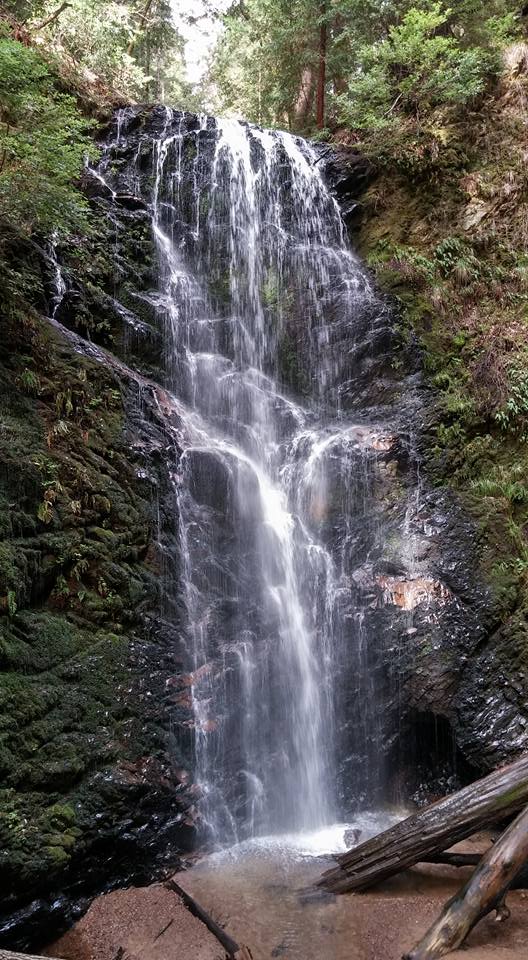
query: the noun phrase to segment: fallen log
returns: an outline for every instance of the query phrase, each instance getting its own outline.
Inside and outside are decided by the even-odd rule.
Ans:
[[[480,864],[461,890],[445,904],[443,911],[421,941],[402,960],[436,960],[460,946],[478,921],[493,909],[497,911],[498,919],[507,919],[509,913],[504,903],[505,896],[515,877],[522,868],[528,856],[528,806],[507,829],[501,837],[482,858]]]
[[[478,866],[481,861],[484,854],[448,852],[441,854],[434,854],[423,858],[422,863],[460,867]],[[511,885],[511,889],[528,889],[528,863],[527,861],[516,875]]]
[[[461,790],[430,805],[373,838],[336,858],[339,865],[325,872],[317,884],[335,893],[365,889],[437,853],[441,853],[458,842],[502,819],[509,817],[528,803],[528,755],[523,755],[520,759]]]

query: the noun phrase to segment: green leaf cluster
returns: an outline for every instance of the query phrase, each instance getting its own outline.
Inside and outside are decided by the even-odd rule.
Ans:
[[[507,397],[501,406],[494,414],[495,421],[504,432],[511,433],[518,436],[523,443],[528,442],[528,374],[526,370],[513,366],[509,373],[509,389]]]
[[[401,113],[416,119],[443,104],[463,104],[482,91],[491,65],[489,53],[482,47],[464,48],[462,38],[441,31],[448,23],[452,11],[436,1],[429,9],[413,7],[404,16],[401,23],[390,28],[387,38],[376,44],[364,46],[359,52],[358,60],[346,92],[338,98],[341,119],[354,128],[371,130],[395,127],[399,122]]]
[[[35,232],[67,231],[86,221],[86,206],[74,183],[82,168],[84,155],[93,150],[88,134],[89,125],[78,109],[74,99],[59,91],[56,80],[38,52],[9,37],[0,37],[0,223],[4,233],[11,231],[29,234]]]
[[[46,0],[33,6],[31,29],[62,64],[72,66],[82,81],[106,87],[125,97],[149,102],[156,101],[170,102],[176,106],[191,96],[191,90],[185,79],[183,40],[176,27],[170,0],[109,0],[69,0],[68,6],[53,20],[53,15],[57,8],[56,0]]]

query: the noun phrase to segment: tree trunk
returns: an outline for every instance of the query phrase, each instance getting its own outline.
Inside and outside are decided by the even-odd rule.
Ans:
[[[314,78],[312,68],[307,65],[303,70],[294,107],[294,115],[295,125],[297,129],[302,128],[305,126],[313,104],[314,88]]]
[[[343,75],[341,71],[342,67],[334,65],[332,75],[330,79],[331,86],[336,94],[343,94],[347,88],[347,80]],[[333,48],[339,50],[339,45],[341,41],[341,37],[346,23],[345,18],[341,15],[335,15],[332,26],[332,42]],[[341,59],[338,55],[338,65]]]
[[[141,15],[138,27],[130,41],[127,48],[127,55],[131,56],[138,40],[145,26],[153,0],[146,0],[145,6]]]
[[[326,75],[327,34],[326,15],[326,2],[323,0],[320,5],[320,14],[321,18],[319,34],[319,57],[317,87],[317,96],[316,123],[318,129],[323,129],[325,125],[325,97]]]
[[[498,918],[507,919],[509,912],[504,904],[504,898],[516,875],[521,869],[528,855],[528,806],[508,828],[501,837],[483,857],[478,867],[458,894],[447,902],[441,914],[417,946],[406,955],[402,960],[434,960],[459,947],[479,920],[492,910],[497,910]]]
[[[515,813],[528,803],[528,755],[461,790],[438,801],[350,851],[337,857],[339,866],[325,872],[318,884],[335,893],[353,890],[362,890],[419,862],[425,857],[440,853],[471,834]]]

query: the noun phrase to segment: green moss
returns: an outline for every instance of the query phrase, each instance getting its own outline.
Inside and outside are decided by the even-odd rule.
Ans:
[[[46,809],[46,818],[50,825],[54,827],[62,827],[72,825],[75,821],[75,812],[72,805],[56,803]]]
[[[143,818],[132,795],[147,788],[124,777],[121,765],[145,756],[160,757],[170,767],[160,710],[165,674],[177,672],[175,651],[154,631],[146,638],[144,625],[152,612],[159,613],[160,575],[148,567],[153,522],[152,485],[137,476],[142,453],[131,446],[127,418],[137,413],[137,398],[127,382],[107,366],[82,355],[42,317],[49,294],[44,288],[42,264],[36,246],[20,240],[12,251],[5,242],[0,257],[2,329],[0,341],[0,871],[5,887],[17,897],[49,890],[68,867],[72,854],[79,863],[99,834],[103,814],[106,830],[118,829],[126,817]],[[61,251],[64,272],[75,294],[64,303],[68,326],[121,356],[126,350],[138,370],[161,362],[154,306],[134,296],[138,283],[151,290],[155,263],[149,218],[126,217],[126,230],[116,231],[105,217],[96,218],[90,237],[79,237]],[[110,300],[115,297],[152,327],[151,353],[143,354],[143,339],[126,331]],[[137,690],[148,662],[150,699]],[[160,485],[165,481],[165,467],[153,461]],[[120,268],[115,274],[116,242]]]
[[[61,868],[67,864],[70,858],[65,849],[61,846],[45,845],[43,848],[43,852],[45,856],[51,863],[52,867]]]

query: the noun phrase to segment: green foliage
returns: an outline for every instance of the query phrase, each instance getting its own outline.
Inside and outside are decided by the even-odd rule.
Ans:
[[[456,284],[461,287],[467,286],[472,282],[478,280],[483,271],[483,266],[480,260],[474,253],[470,244],[456,237],[446,237],[446,238],[438,244],[435,250],[435,260],[442,278],[451,277]]]
[[[73,61],[84,78],[96,75],[99,81],[127,96],[147,101],[164,101],[177,105],[190,99],[191,91],[184,78],[184,64],[183,43],[175,25],[170,0],[156,0],[146,6],[145,0],[127,0],[123,2],[99,0],[70,0],[68,8],[40,30],[42,37],[54,54],[69,62]],[[57,8],[56,0],[45,0],[33,22],[37,24],[45,22]]]
[[[495,412],[494,417],[495,421],[504,432],[516,435],[524,443],[528,441],[528,372],[524,369],[515,367],[510,370],[509,377],[509,394],[502,406]]]
[[[134,37],[135,27],[131,6],[123,3],[110,2],[103,5],[97,0],[70,0],[71,6],[43,32],[50,40],[54,52],[63,51],[83,67],[101,76],[106,82],[127,93],[138,94],[145,85],[146,77],[141,67],[127,51]],[[51,14],[56,5],[53,0],[46,5],[45,15]]]
[[[0,41],[0,219],[4,229],[28,233],[35,231],[49,232],[56,229],[66,231],[85,223],[86,208],[80,192],[72,185],[82,166],[84,154],[93,149],[86,135],[87,123],[78,110],[72,97],[59,92],[54,78],[40,55],[34,50],[12,39],[4,37]]]
[[[216,49],[210,75],[213,91],[214,108],[219,112],[231,110],[263,125],[302,126],[302,117],[296,122],[296,111],[303,72],[312,74],[316,66],[317,56],[314,42],[320,15],[320,4],[309,0],[246,0],[243,4],[234,4],[224,19],[224,32]]]
[[[391,27],[387,38],[378,44],[363,47],[359,53],[357,64],[346,93],[338,98],[341,119],[352,127],[369,130],[392,128],[397,125],[401,114],[417,119],[422,114],[442,104],[464,104],[482,90],[489,61],[484,50],[477,48],[464,49],[459,38],[438,32],[447,23],[451,10],[443,8],[442,3],[434,3],[430,9],[414,7],[407,12],[398,26]]]
[[[31,395],[37,395],[40,388],[40,382],[38,376],[33,371],[26,367],[22,372],[20,376],[20,382],[25,392]]]
[[[7,608],[9,616],[13,617],[15,614],[17,609],[16,594],[14,590],[9,590],[7,594]]]
[[[490,0],[483,17],[482,4],[470,0],[450,6],[436,0],[297,0],[247,0],[230,6],[224,20],[225,29],[212,61],[211,78],[218,98],[217,108],[233,110],[257,122],[314,131],[316,90],[320,76],[319,48],[321,27],[326,28],[326,126],[331,129],[338,124],[354,128],[364,136],[379,132],[409,135],[405,122],[422,123],[439,107],[459,109],[483,90],[486,80],[499,69],[502,47],[519,33],[517,4],[508,0]]]
[[[280,298],[280,287],[278,277],[274,271],[270,270],[267,275],[263,284],[261,294],[263,302],[270,310],[275,309],[279,306]]]

